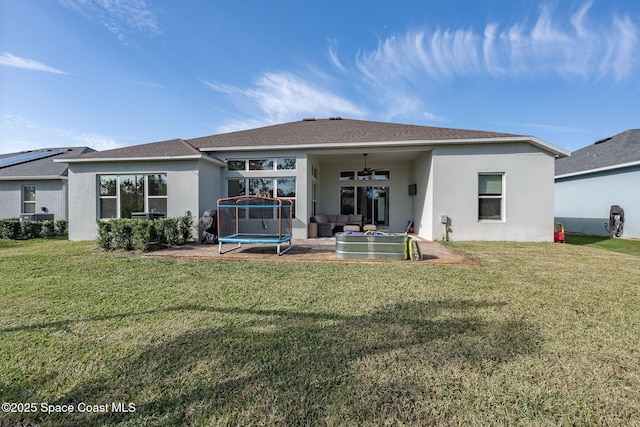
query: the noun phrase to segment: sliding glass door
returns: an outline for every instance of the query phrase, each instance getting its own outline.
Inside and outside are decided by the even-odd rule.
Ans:
[[[340,196],[341,214],[362,214],[365,224],[375,224],[380,228],[387,228],[389,225],[389,186],[344,186],[340,188]]]

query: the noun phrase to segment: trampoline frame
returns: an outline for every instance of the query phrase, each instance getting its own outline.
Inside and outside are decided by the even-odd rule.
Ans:
[[[292,247],[292,236],[288,234],[281,237],[271,234],[258,235],[254,234],[249,234],[245,235],[241,234],[237,234],[218,239],[219,247],[219,253],[223,254],[234,250],[240,248],[243,243],[248,244],[277,244],[277,254],[279,256],[289,251]],[[222,243],[237,243],[237,245],[222,252]],[[283,250],[281,247],[282,243],[289,243]]]
[[[283,232],[282,221],[288,221],[289,229],[292,232],[292,216],[293,202],[288,199],[283,199],[266,197],[259,195],[253,196],[238,196],[220,199],[217,203],[218,233],[219,254],[223,254],[240,248],[243,244],[276,244],[278,257],[287,252],[292,248],[292,234]],[[277,209],[278,233],[244,233],[239,230],[239,215],[240,209]],[[222,223],[224,217],[221,213],[221,209],[232,209],[234,213],[235,227],[234,233],[225,235],[221,235]],[[223,243],[238,243],[233,247],[223,251],[222,246]],[[289,208],[289,215],[285,218],[282,217],[282,209],[285,205]],[[272,205],[253,203],[257,200],[270,202]],[[289,243],[283,250],[282,243]]]

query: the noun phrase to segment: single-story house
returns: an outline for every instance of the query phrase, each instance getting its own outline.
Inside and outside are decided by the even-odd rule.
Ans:
[[[334,118],[312,119],[186,140],[178,139],[79,155],[61,160],[69,165],[69,239],[74,240],[94,239],[97,234],[96,219],[129,217],[132,212],[160,212],[170,217],[188,214],[196,220],[207,210],[215,209],[217,200],[224,197],[267,192],[275,197],[292,199],[294,206],[293,238],[308,238],[310,217],[319,214],[362,215],[364,222],[392,232],[404,232],[410,220],[414,225],[414,233],[426,239],[532,241],[552,241],[554,213],[554,160],[570,153],[535,137],[503,133]]]
[[[0,218],[14,218],[23,217],[32,218],[39,216],[56,219],[68,219],[68,202],[67,165],[63,163],[56,163],[53,159],[61,159],[95,151],[88,147],[64,147],[25,151],[0,155]]]
[[[566,231],[597,235],[607,235],[610,233],[604,225],[609,223],[610,206],[617,205],[624,209],[624,226],[622,237],[629,238],[640,238],[640,129],[631,129],[599,141],[573,152],[570,157],[557,159],[555,169],[555,213],[557,220],[563,223]]]

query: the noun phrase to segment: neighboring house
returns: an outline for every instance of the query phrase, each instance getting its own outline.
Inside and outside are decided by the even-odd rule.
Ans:
[[[625,221],[622,237],[631,238],[640,238],[640,129],[632,129],[602,140],[574,152],[569,157],[556,160],[555,185],[555,213],[557,220],[563,223],[566,231],[597,235],[609,235],[605,226],[609,221],[609,213],[612,205],[618,205],[624,209]]]
[[[65,147],[26,151],[0,155],[0,218],[17,218],[22,216],[46,213],[52,215],[55,220],[68,218],[67,165],[63,163],[57,163],[53,160],[95,151],[87,147]]]
[[[313,119],[187,140],[180,139],[87,154],[63,160],[69,164],[70,240],[94,239],[97,234],[96,219],[129,216],[133,211],[161,212],[170,217],[191,214],[196,220],[206,210],[215,209],[218,198],[267,191],[276,197],[289,198],[295,203],[294,238],[307,238],[309,218],[315,214],[362,214],[366,223],[375,223],[381,231],[404,232],[409,221],[413,221],[415,233],[426,239],[540,241],[553,241],[553,178],[555,158],[569,155],[565,151],[534,137],[491,132],[331,118],[317,120]]]

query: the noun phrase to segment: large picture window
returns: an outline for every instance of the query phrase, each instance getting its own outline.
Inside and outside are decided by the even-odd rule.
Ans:
[[[503,182],[504,174],[500,173],[501,174],[480,174],[478,181],[478,193],[479,203],[478,216],[479,220],[503,220]]]
[[[98,177],[99,193],[99,217],[104,219],[109,218],[130,218],[133,212],[150,212],[167,213],[167,174],[124,174],[122,175],[102,175]]]

